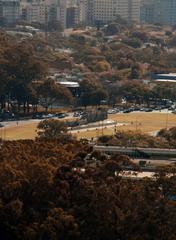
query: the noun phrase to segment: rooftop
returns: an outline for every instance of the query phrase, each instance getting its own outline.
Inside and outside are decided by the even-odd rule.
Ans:
[[[172,83],[176,83],[176,79],[157,79],[153,81],[156,82],[165,82]]]
[[[59,81],[57,82],[66,87],[75,88],[79,88],[79,83],[77,82],[63,81]]]
[[[164,74],[155,74],[158,76],[165,76],[172,77],[176,77],[176,73],[167,73],[169,74],[166,73]]]

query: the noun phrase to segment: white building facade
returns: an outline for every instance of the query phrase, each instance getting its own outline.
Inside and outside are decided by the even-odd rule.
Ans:
[[[41,1],[25,2],[26,1],[21,2],[21,11],[22,19],[29,23],[31,23],[36,22],[41,24],[45,24],[51,21],[57,21],[61,22],[62,27],[65,28],[66,26],[66,0],[44,0],[46,1]]]
[[[92,23],[93,24],[97,22],[107,23],[116,19],[118,15],[126,20],[130,22],[139,22],[140,20],[140,4],[141,0],[83,0],[84,2],[84,6],[86,14],[86,19],[88,23]]]

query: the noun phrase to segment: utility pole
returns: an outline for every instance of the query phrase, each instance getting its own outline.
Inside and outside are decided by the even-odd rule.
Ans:
[[[104,134],[103,127],[104,127],[103,123],[103,119],[102,122],[102,137]]]
[[[137,127],[138,123],[137,120],[138,118],[136,116],[136,119],[135,126],[137,132]]]
[[[167,131],[168,125],[168,118],[169,116],[168,109],[167,109],[166,122],[166,127],[165,127]]]

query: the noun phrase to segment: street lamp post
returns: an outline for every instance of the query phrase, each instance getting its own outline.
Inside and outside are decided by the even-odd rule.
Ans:
[[[168,125],[168,121],[169,113],[167,108],[166,122],[166,127],[165,127],[167,131]]]
[[[138,121],[137,123],[138,118],[136,116],[136,121],[135,126],[137,132],[137,127]]]

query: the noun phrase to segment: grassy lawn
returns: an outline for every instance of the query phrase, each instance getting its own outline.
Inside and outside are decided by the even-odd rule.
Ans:
[[[119,123],[124,123],[124,125],[122,126],[117,127],[117,129],[122,130],[140,130],[145,133],[154,132],[166,127],[170,128],[171,127],[176,126],[176,115],[172,114],[158,113],[130,113],[126,114],[119,114],[109,115],[109,119],[113,120]],[[25,124],[16,126],[11,127],[4,129],[6,130],[1,129],[1,136],[6,139],[12,140],[21,139],[34,139],[36,136],[36,129],[37,123],[34,122],[30,123],[30,122]],[[113,134],[115,129],[111,127],[105,128],[101,129],[95,130],[90,130],[82,132],[78,131],[80,132],[73,134],[79,138],[84,137],[90,138],[99,136],[103,134],[107,134],[109,135]]]

